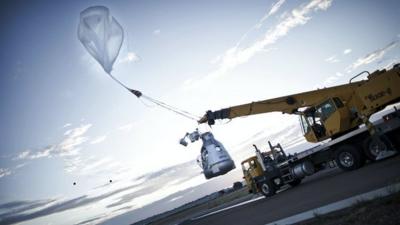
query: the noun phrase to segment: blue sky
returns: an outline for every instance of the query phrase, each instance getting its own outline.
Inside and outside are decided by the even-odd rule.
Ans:
[[[147,206],[157,212],[170,209],[210,192],[231,186],[233,182],[241,179],[240,162],[252,154],[251,143],[258,143],[264,146],[268,137],[275,142],[281,141],[287,147],[302,140],[296,117],[275,113],[237,119],[229,123],[221,122],[212,128],[213,135],[229,149],[238,168],[225,176],[206,181],[194,161],[199,153],[200,142],[185,148],[178,144],[179,138],[198,127],[196,123],[157,107],[148,107],[112,81],[93,58],[85,50],[76,36],[80,12],[90,6],[105,5],[125,29],[125,38],[119,57],[114,65],[113,74],[129,86],[157,99],[199,115],[208,110],[329,86],[345,83],[354,75],[364,70],[382,69],[400,61],[400,3],[396,1],[366,1],[304,0],[300,1],[262,0],[254,1],[59,1],[1,1],[1,34],[0,119],[2,126],[0,144],[0,218],[4,221],[26,224],[95,224],[108,221],[130,223],[151,215],[138,208]],[[210,130],[209,126],[200,126],[201,131]]]

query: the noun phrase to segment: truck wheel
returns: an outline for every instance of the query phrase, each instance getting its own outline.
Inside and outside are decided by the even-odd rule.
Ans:
[[[400,129],[399,129],[394,132],[390,133],[388,136],[389,139],[393,144],[396,151],[400,152]]]
[[[260,186],[260,190],[262,194],[266,197],[268,197],[272,196],[276,193],[276,189],[277,189],[275,185],[274,185],[272,181],[268,180],[266,181],[261,183]]]
[[[371,161],[376,161],[377,158],[380,152],[384,151],[389,150],[391,145],[390,142],[386,136],[381,136],[378,138],[374,138],[370,136],[364,141],[363,145],[364,149],[364,152],[368,159],[373,160]]]
[[[362,154],[361,153],[355,146],[351,145],[341,145],[336,151],[335,156],[335,160],[338,166],[343,170],[347,171],[354,170],[359,168],[363,165],[365,160]]]
[[[287,183],[291,186],[292,187],[293,187],[297,186],[301,183],[302,179],[295,178],[293,181]]]

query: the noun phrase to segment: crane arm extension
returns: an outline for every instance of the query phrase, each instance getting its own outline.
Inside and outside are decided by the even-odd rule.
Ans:
[[[208,123],[209,125],[213,125],[216,119],[231,119],[243,116],[272,112],[280,112],[290,114],[296,114],[299,108],[305,107],[317,104],[325,99],[332,97],[339,97],[343,100],[347,100],[352,94],[355,88],[365,81],[359,81],[353,83],[315,90],[291,95],[270,99],[234,106],[215,111],[207,111],[205,115],[197,122],[202,123]]]

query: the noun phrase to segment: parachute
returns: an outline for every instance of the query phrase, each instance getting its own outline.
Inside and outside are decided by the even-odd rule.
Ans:
[[[115,18],[110,15],[109,9],[103,6],[93,6],[95,7],[90,7],[80,13],[80,21],[78,31],[78,37],[81,42],[89,53],[100,63],[106,73],[110,74],[112,70],[112,67],[120,51],[124,38],[124,32],[122,27]]]

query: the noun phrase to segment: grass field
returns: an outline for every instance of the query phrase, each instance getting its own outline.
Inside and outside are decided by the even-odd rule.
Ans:
[[[314,218],[309,220],[298,223],[296,225],[400,225],[400,192],[398,191],[388,196],[382,197],[378,197],[372,200],[364,201],[360,201],[348,208],[344,209],[324,215],[320,215],[316,214]]]
[[[238,200],[241,201],[245,198],[250,198],[254,196],[248,193],[248,189],[245,187],[238,190],[228,193],[222,195],[215,199],[209,201],[205,203],[177,212],[172,215],[150,222],[151,225],[174,224],[193,217],[203,215],[201,214],[206,213],[209,211],[213,211],[231,205],[236,204]]]

